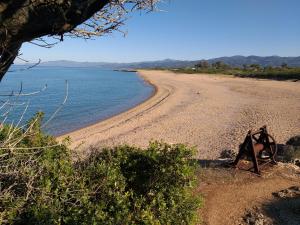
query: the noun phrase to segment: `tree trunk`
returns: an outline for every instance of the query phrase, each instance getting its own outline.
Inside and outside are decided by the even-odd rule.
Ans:
[[[13,45],[10,45],[8,46],[2,51],[0,59],[0,82],[10,67],[13,63],[18,54],[20,47],[21,49],[21,44],[17,44]]]
[[[87,20],[111,1],[109,0],[2,0],[0,4],[0,52],[1,56],[0,61],[0,80],[1,80],[18,54],[19,49],[23,43],[47,35],[61,35],[72,30],[77,26]]]

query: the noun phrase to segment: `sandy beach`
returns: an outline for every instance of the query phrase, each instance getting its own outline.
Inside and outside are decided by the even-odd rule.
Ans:
[[[58,138],[70,136],[72,142],[72,148],[82,151],[86,150],[88,146],[110,146],[127,143],[132,145],[144,147],[152,140],[161,140],[171,143],[185,143],[198,149],[197,157],[204,159],[213,159],[219,156],[220,152],[225,149],[230,149],[238,151],[238,147],[249,129],[257,129],[263,125],[267,125],[271,134],[275,137],[278,143],[284,143],[291,137],[300,134],[300,82],[264,80],[249,79],[218,75],[200,75],[180,74],[163,71],[139,71],[139,75],[156,87],[156,93],[147,101],[128,111],[88,127],[70,133]]]

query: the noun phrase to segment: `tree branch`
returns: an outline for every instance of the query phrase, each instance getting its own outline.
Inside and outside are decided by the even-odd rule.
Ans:
[[[159,0],[1,0],[0,7],[0,52],[1,56],[0,63],[0,80],[1,80],[16,57],[20,48],[24,42],[31,42],[36,39],[39,39],[46,35],[53,36],[57,35],[62,37],[66,33],[78,37],[89,38],[93,36],[100,36],[113,30],[118,30],[119,26],[123,24],[124,16],[129,12],[125,9],[131,8],[131,10],[139,10],[146,9],[153,10],[154,6]]]

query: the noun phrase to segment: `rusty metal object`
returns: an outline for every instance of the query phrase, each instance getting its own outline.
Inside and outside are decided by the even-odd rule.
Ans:
[[[239,152],[233,164],[236,168],[237,167],[240,160],[245,156],[251,159],[253,163],[254,171],[255,173],[260,174],[260,166],[270,163],[276,164],[277,149],[277,145],[275,139],[269,134],[268,133],[266,126],[261,127],[258,131],[253,132],[250,130],[247,135],[243,143],[240,147]]]

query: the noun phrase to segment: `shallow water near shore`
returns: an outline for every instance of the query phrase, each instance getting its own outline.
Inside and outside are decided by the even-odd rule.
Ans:
[[[43,111],[45,114],[45,121],[54,113],[64,100],[66,93],[66,79],[68,82],[68,96],[67,101],[63,107],[44,129],[48,133],[54,135],[60,135],[92,124],[108,118],[127,110],[135,106],[149,98],[154,91],[153,87],[145,81],[134,72],[123,72],[106,70],[102,70],[98,68],[77,68],[55,67],[36,67],[29,70],[20,71],[24,67],[16,66],[6,76],[0,84],[0,94],[9,94],[13,89],[16,93],[20,90],[21,82],[23,89],[23,93],[29,93],[41,90],[47,84],[46,90],[31,96],[23,96],[18,99],[18,106],[15,106],[9,116],[7,121],[17,123],[19,119],[29,102],[29,106],[24,116],[23,123],[33,116],[38,111]],[[2,101],[8,97],[0,97]],[[5,111],[3,108],[1,114]]]

